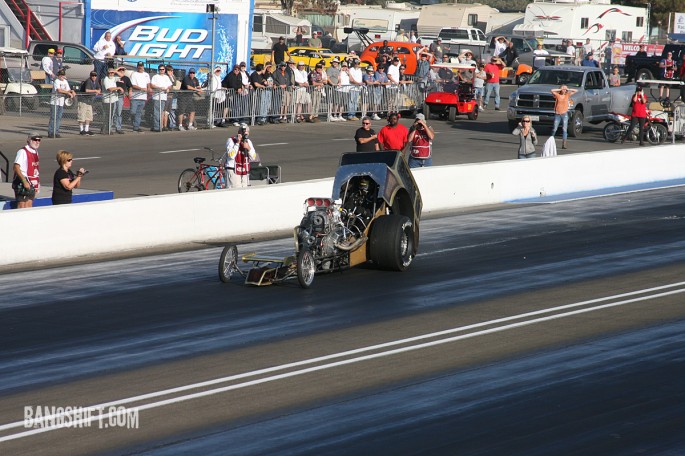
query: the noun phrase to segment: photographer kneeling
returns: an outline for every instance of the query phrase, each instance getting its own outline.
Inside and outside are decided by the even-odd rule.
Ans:
[[[88,171],[83,168],[79,169],[75,176],[71,170],[73,154],[64,150],[60,150],[56,156],[59,167],[54,175],[53,183],[52,204],[55,205],[72,203],[72,192],[74,188],[79,188],[83,177]]]
[[[229,188],[247,187],[249,184],[249,178],[251,161],[256,161],[257,157],[255,149],[249,137],[249,125],[241,124],[237,135],[229,138],[226,145],[225,165],[227,169]]]
[[[416,168],[430,166],[432,165],[432,141],[435,135],[433,129],[426,124],[424,115],[420,113],[416,115],[416,119],[409,131],[408,140],[410,147],[410,154],[408,158],[408,163],[410,168]]]

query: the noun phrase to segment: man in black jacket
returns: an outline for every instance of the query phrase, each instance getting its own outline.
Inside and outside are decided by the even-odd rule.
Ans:
[[[238,126],[244,121],[242,113],[246,112],[248,108],[249,98],[245,96],[249,93],[243,87],[242,78],[239,65],[234,65],[231,72],[228,73],[222,82],[222,86],[228,90],[227,95],[231,100],[230,107],[232,116],[229,120],[233,122],[233,126]]]

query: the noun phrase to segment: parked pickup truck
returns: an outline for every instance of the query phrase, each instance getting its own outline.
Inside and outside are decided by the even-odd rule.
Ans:
[[[527,84],[520,87],[510,95],[507,113],[509,127],[512,131],[524,116],[530,116],[533,122],[551,124],[554,120],[555,99],[551,91],[565,85],[578,91],[571,97],[571,105],[568,134],[574,137],[582,134],[584,120],[594,124],[608,120],[611,112],[627,112],[631,96],[635,89],[634,84],[617,87],[610,87],[607,78],[599,68],[576,66],[552,66],[538,69],[531,77]]]
[[[516,50],[519,56],[513,66],[516,71],[508,72],[500,76],[501,82],[517,83],[521,85],[525,84],[532,74],[534,68],[535,52],[538,42],[535,38],[509,35],[503,35],[507,40],[513,42]],[[571,58],[568,54],[553,50],[547,50],[547,54],[545,57],[545,65],[550,66],[567,63]],[[484,62],[489,62],[494,53],[496,39],[499,35],[493,34],[488,36],[488,45],[483,50],[481,56]],[[525,65],[525,71],[518,71],[519,64]]]
[[[41,70],[41,61],[48,53],[48,49],[63,49],[63,61],[69,81],[82,81],[88,79],[90,73],[93,69],[93,62],[94,56],[91,50],[79,44],[55,41],[32,41],[29,45],[28,52],[31,56],[31,67],[36,70]]]
[[[676,64],[681,63],[682,56],[685,52],[685,45],[681,44],[668,44],[664,46],[662,55],[656,55],[644,57],[640,57],[633,55],[627,56],[625,62],[624,73],[627,77],[628,82],[635,80],[646,79],[661,79],[663,72],[659,65],[662,59],[666,58],[668,52],[672,52],[672,57]]]

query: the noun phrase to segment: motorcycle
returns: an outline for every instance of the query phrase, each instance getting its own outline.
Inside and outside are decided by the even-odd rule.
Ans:
[[[632,131],[628,132],[631,121],[631,116],[629,115],[611,112],[609,116],[611,120],[605,125],[603,132],[604,138],[608,141],[613,143],[625,137],[626,140],[633,141],[638,140],[639,130],[639,125],[634,125]],[[651,111],[648,111],[646,120],[643,128],[645,137],[650,144],[654,145],[663,144],[666,140],[668,135],[667,120],[658,115],[653,115]]]

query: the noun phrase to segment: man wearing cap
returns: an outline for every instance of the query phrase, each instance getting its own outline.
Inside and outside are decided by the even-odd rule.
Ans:
[[[80,87],[80,91],[85,95],[78,97],[78,105],[77,118],[80,130],[80,135],[87,135],[91,136],[95,133],[89,130],[90,124],[93,120],[93,109],[92,107],[96,96],[101,94],[101,87],[95,71],[91,71],[90,76],[87,80],[83,81]]]
[[[334,57],[331,61],[330,67],[326,68],[326,84],[332,86],[336,87],[340,85],[340,61],[338,57]],[[331,105],[331,115],[329,119],[331,121],[339,121],[343,120],[340,116],[342,108],[342,103],[336,92],[333,92],[333,96],[330,101]]]
[[[164,117],[168,115],[164,110],[167,98],[167,95],[171,88],[172,83],[166,72],[166,65],[160,64],[158,68],[158,73],[153,76],[151,80],[150,87],[153,93],[152,100],[154,117],[151,131],[156,132],[162,131],[166,124],[166,119],[162,117],[164,112]]]
[[[57,78],[53,83],[53,88],[50,102],[51,108],[48,129],[48,138],[59,138],[61,137],[59,133],[63,111],[65,98],[74,98],[76,95],[75,91],[71,89],[67,80],[65,71],[62,69],[57,74]]]
[[[211,77],[208,81],[208,88],[212,102],[212,111],[213,109],[211,128],[225,126],[228,114],[228,107],[226,101],[226,90],[223,86],[222,78],[221,77],[222,67],[217,64],[213,70]]]
[[[123,134],[123,131],[117,130],[117,124],[121,126],[120,114],[118,111],[118,99],[124,97],[124,89],[117,85],[117,79],[115,69],[111,67],[107,69],[107,76],[102,80],[103,104],[104,113],[106,120],[102,128],[102,133],[107,134],[113,134],[115,130]]]
[[[498,36],[495,40],[494,50],[493,55],[499,57],[501,57],[502,53],[505,51],[508,46],[509,41],[503,36]]]
[[[595,59],[594,61],[594,56],[592,52],[589,52],[581,62],[581,66],[583,66],[599,68],[599,64]]]
[[[285,37],[280,36],[278,42],[273,45],[272,50],[271,57],[271,61],[277,65],[286,61],[286,55],[289,59],[290,55],[288,51],[288,47],[285,41]]]
[[[355,58],[350,61],[349,76],[351,87],[349,93],[348,115],[347,120],[350,121],[358,121],[359,119],[356,115],[358,110],[361,91],[363,87],[363,73],[361,68],[359,59]]]
[[[94,69],[98,74],[98,79],[102,79],[107,74],[107,60],[114,56],[116,51],[116,46],[109,31],[107,31],[101,39],[97,41],[93,49],[95,51],[94,60]]]
[[[144,62],[138,62],[136,72],[131,74],[130,79],[132,87],[131,96],[131,106],[130,108],[133,119],[133,131],[137,132],[141,131],[140,126],[145,104],[150,90],[150,77],[148,73],[144,71]]]
[[[321,48],[322,46],[322,42],[320,38],[319,37],[319,32],[315,32],[313,36],[309,40],[309,46],[316,48]]]
[[[122,115],[125,97],[131,97],[132,91],[132,84],[130,78],[126,74],[126,68],[122,66],[118,66],[116,71],[117,87],[123,89],[122,95],[119,96],[117,103],[117,118],[116,116],[117,123],[115,124],[117,133],[122,134],[124,133],[122,129]]]
[[[53,73],[56,74],[59,70],[63,68],[63,53],[62,49],[57,48],[55,54],[52,59],[53,63]]]
[[[167,99],[164,106],[163,121],[163,131],[169,131],[177,128],[176,121],[176,116],[174,110],[174,103],[175,95],[174,91],[176,88],[176,78],[173,70],[173,66],[168,63],[165,67],[167,76],[171,82],[170,90],[167,95]]]
[[[178,96],[178,128],[181,132],[187,129],[184,125],[184,118],[187,113],[188,115],[188,123],[187,130],[197,130],[196,126],[194,126],[196,110],[196,98],[201,96],[202,90],[199,81],[196,77],[196,72],[194,68],[190,68],[183,80],[180,87],[181,91]]]
[[[444,49],[442,45],[442,39],[439,37],[435,39],[434,43],[431,44],[429,48],[430,52],[432,53],[434,57],[436,62],[439,63],[443,61]]]
[[[306,66],[304,61],[299,61],[295,70],[294,69],[295,84],[297,88],[295,92],[295,114],[297,122],[304,122],[305,120],[304,114],[309,114],[307,121],[311,121],[311,97],[308,91],[309,84],[308,81],[308,74],[306,70]]]
[[[424,114],[418,113],[412,126],[409,131],[408,140],[410,144],[410,153],[408,159],[408,164],[410,168],[426,167],[432,165],[432,142],[435,135],[433,129],[427,125]]]
[[[500,73],[504,66],[504,62],[498,57],[493,55],[490,63],[486,64],[484,69],[486,73],[486,92],[484,104],[484,108],[488,108],[490,97],[494,93],[495,98],[495,110],[500,110]]]
[[[292,97],[291,92],[291,88],[294,83],[294,76],[292,72],[288,70],[286,62],[279,63],[273,75],[274,89],[274,106],[277,107],[277,112],[273,112],[277,115],[275,121],[279,123],[283,122],[287,122],[288,107],[290,106]]]
[[[271,92],[270,87],[264,77],[265,72],[265,68],[264,64],[260,63],[256,65],[255,70],[250,75],[250,81],[254,89],[258,99],[257,103],[258,107],[258,111],[256,119],[258,125],[262,125],[266,124],[268,112],[268,110],[271,104]]]
[[[53,84],[55,77],[54,65],[53,58],[55,54],[55,50],[52,48],[48,50],[48,55],[42,58],[41,63],[41,67],[45,74],[45,84]]]
[[[318,115],[322,97],[324,82],[324,78],[323,65],[319,63],[315,67],[313,71],[308,76],[308,80],[310,87],[312,87],[311,91],[312,103],[312,113],[309,117],[308,122],[319,122]]]
[[[27,208],[32,207],[35,196],[39,191],[40,187],[39,166],[39,159],[38,148],[40,147],[42,136],[37,133],[30,133],[27,138],[27,145],[17,151],[13,166],[14,176],[12,185],[17,203],[17,208]],[[34,189],[33,193],[30,189]]]
[[[362,77],[362,81],[364,85],[362,92],[362,117],[371,116],[376,120],[380,119],[375,112],[379,108],[375,101],[375,90],[379,88],[380,84],[376,81],[374,68],[370,65],[368,65]]]
[[[234,126],[239,126],[242,121],[243,110],[248,107],[242,104],[247,103],[248,98],[244,98],[243,94],[247,95],[248,91],[244,89],[241,73],[241,69],[239,65],[234,65],[231,72],[228,73],[222,82],[222,86],[229,91],[228,93],[232,95],[231,105],[232,107],[231,118]]]

